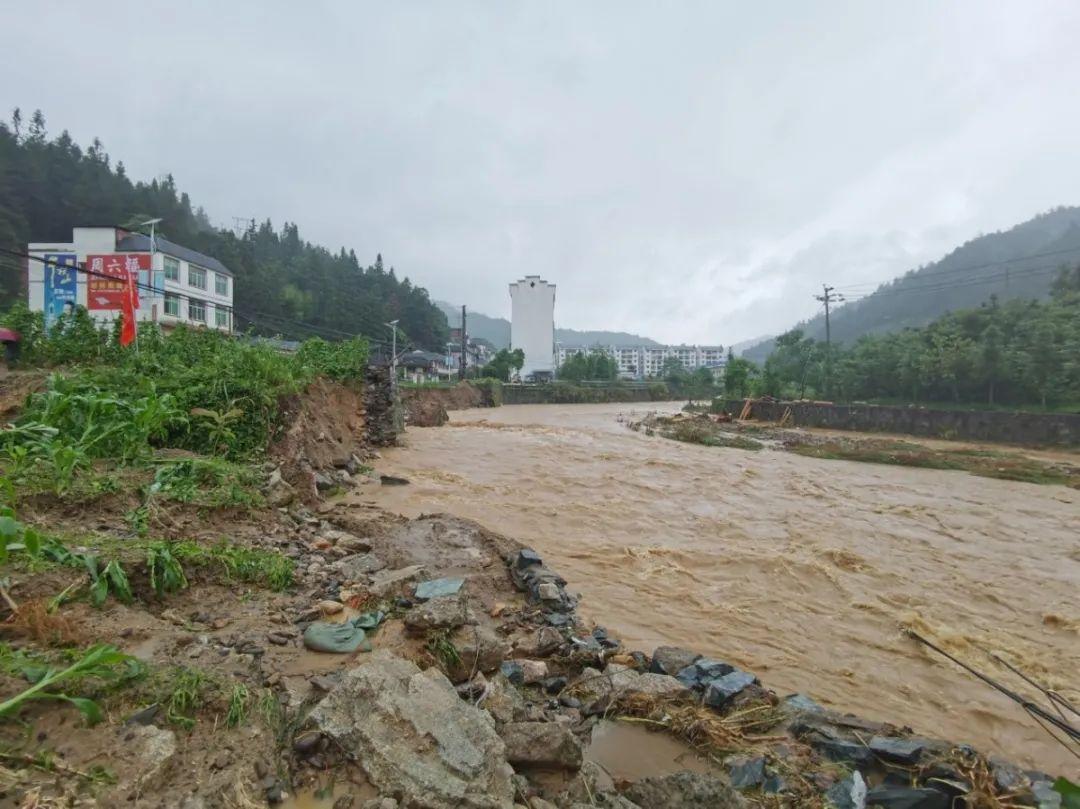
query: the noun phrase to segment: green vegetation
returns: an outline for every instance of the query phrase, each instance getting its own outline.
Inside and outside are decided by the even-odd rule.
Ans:
[[[580,382],[584,380],[609,381],[617,379],[618,375],[618,365],[615,359],[603,350],[597,349],[587,353],[581,352],[570,355],[558,369],[558,379],[572,382]]]
[[[445,673],[461,665],[461,658],[458,649],[450,638],[450,632],[446,630],[439,630],[431,633],[427,639],[426,648]]]
[[[717,387],[710,369],[701,367],[689,372],[677,357],[668,357],[663,363],[661,375],[674,397],[691,399],[710,399],[717,393]]]
[[[879,401],[973,403],[1023,405],[1036,402],[1044,409],[1065,403],[1080,403],[1080,265],[1061,270],[1046,302],[1011,300],[1003,304],[994,298],[979,308],[948,313],[924,327],[880,335],[864,335],[848,348],[834,342],[832,349],[795,329],[776,339],[775,348],[759,373],[754,365],[741,365],[737,373],[729,366],[724,393],[729,396],[768,395],[780,398],[825,398],[841,401]]]
[[[515,349],[511,351],[507,349],[501,349],[496,354],[480,371],[482,377],[494,379],[504,382],[509,382],[514,371],[520,371],[524,363],[524,353],[522,349]]]
[[[101,708],[93,699],[83,696],[74,696],[55,690],[61,685],[85,690],[88,680],[114,684],[140,674],[139,667],[134,659],[105,644],[99,644],[89,648],[63,669],[44,662],[40,657],[21,652],[14,652],[5,646],[0,646],[0,666],[9,674],[21,675],[31,683],[30,687],[0,704],[0,717],[13,716],[27,703],[33,700],[60,700],[74,705],[92,726],[102,720]]]
[[[791,452],[809,457],[949,470],[962,470],[978,476],[1046,485],[1063,485],[1080,489],[1080,469],[1054,465],[1016,453],[972,450],[941,450],[903,441],[873,440],[862,440],[857,442],[794,443],[787,447]]]
[[[159,599],[163,598],[166,593],[175,592],[188,588],[188,582],[182,567],[167,543],[158,542],[150,545],[147,550],[147,566],[149,574],[151,588]]]
[[[282,591],[292,586],[295,566],[293,560],[277,552],[234,545],[222,541],[215,545],[206,547],[190,542],[173,543],[171,551],[175,558],[194,565],[214,568],[224,575],[226,579],[264,586],[276,591]]]
[[[236,313],[263,333],[302,339],[320,330],[382,337],[386,322],[396,319],[409,344],[442,351],[448,336],[446,318],[430,300],[427,291],[385,267],[381,255],[365,268],[352,250],[331,251],[303,240],[296,225],[287,222],[278,231],[266,220],[238,236],[228,229],[213,227],[206,214],[177,189],[171,176],[148,183],[132,183],[120,162],[111,165],[109,156],[98,139],[83,151],[66,132],[50,140],[43,115],[36,111],[27,123],[14,117],[10,125],[0,124],[0,201],[18,200],[20,205],[0,204],[0,248],[22,251],[29,241],[69,241],[73,227],[97,223],[135,223],[161,216],[158,235],[219,259],[234,272]],[[10,261],[0,271],[0,300],[11,300],[20,296],[20,273]]]
[[[684,442],[712,446],[749,450],[760,450],[765,446],[759,441],[719,429],[710,422],[703,419],[677,419],[665,424],[661,422],[658,426],[660,434],[664,437]]]

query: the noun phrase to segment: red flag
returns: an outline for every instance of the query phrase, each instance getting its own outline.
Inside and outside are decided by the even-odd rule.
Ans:
[[[123,296],[121,312],[122,320],[122,327],[119,339],[120,345],[127,346],[136,339],[137,328],[136,323],[136,310],[138,306],[138,297],[135,284],[135,274],[129,271]]]

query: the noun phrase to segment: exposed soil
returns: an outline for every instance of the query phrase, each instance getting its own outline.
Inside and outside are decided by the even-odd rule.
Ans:
[[[22,408],[28,396],[45,388],[49,373],[43,370],[15,371],[8,371],[0,364],[0,425],[5,424],[13,419]]]
[[[463,382],[451,387],[405,387],[400,390],[408,424],[421,427],[440,426],[447,421],[447,411],[474,408],[483,406],[483,393],[477,388],[467,383]]]

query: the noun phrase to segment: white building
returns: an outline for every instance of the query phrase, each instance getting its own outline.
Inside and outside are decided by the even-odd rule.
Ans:
[[[555,370],[554,319],[555,285],[549,284],[538,276],[528,276],[509,285],[511,300],[511,349],[522,349],[525,355],[524,364],[520,372],[523,379],[541,377],[550,377]]]
[[[165,327],[183,323],[231,331],[233,327],[234,276],[219,260],[160,238],[155,238],[153,254],[148,236],[112,227],[81,227],[73,229],[72,241],[65,243],[30,243],[27,250],[30,255],[49,261],[49,265],[33,259],[28,261],[28,305],[32,311],[45,311],[48,323],[66,309],[81,304],[96,320],[111,321],[119,316],[121,295],[127,273],[137,274],[139,304],[136,318],[159,322]],[[52,265],[71,266],[79,269],[67,271]],[[114,281],[100,275],[113,276]]]
[[[716,374],[721,373],[726,363],[726,353],[722,346],[612,346],[564,346],[560,344],[556,351],[556,367],[561,366],[570,356],[601,351],[616,359],[620,378],[635,379],[660,376],[667,358],[677,358],[688,371],[703,367],[709,368]]]

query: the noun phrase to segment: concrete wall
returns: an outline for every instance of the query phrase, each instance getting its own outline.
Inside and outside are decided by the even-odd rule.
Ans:
[[[563,382],[556,382],[552,384],[530,385],[502,385],[502,403],[507,405],[516,404],[560,404],[583,403],[667,401],[671,399],[666,386],[662,384],[651,386],[642,385],[578,386]]]
[[[791,408],[795,426],[908,434],[918,436],[963,440],[975,440],[1032,445],[1080,446],[1080,414],[1051,414],[1020,412],[963,410],[937,410],[918,407],[901,407],[866,405],[841,405],[798,402],[770,402],[754,401],[750,412],[753,418],[768,421],[779,421],[787,407]],[[725,410],[737,418],[743,407],[745,399],[726,401]]]
[[[511,298],[511,349],[522,348],[525,356],[521,377],[525,378],[537,372],[552,373],[554,369],[554,321],[553,316],[555,296],[555,284],[549,284],[538,276],[529,276],[509,286]]]

